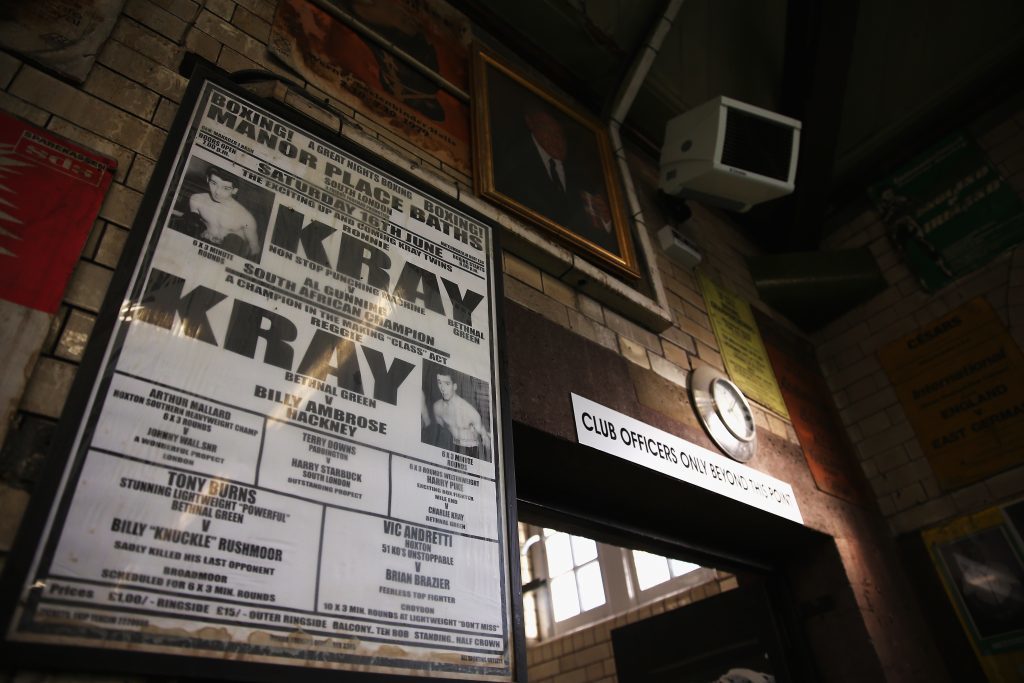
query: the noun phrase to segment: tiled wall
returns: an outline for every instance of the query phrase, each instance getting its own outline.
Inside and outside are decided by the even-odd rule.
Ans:
[[[1019,247],[933,295],[926,294],[892,248],[878,214],[866,205],[829,239],[828,248],[870,247],[883,271],[889,289],[827,327],[818,336],[818,356],[862,466],[893,533],[898,534],[926,527],[948,518],[975,511],[1024,494],[1024,453],[1021,457],[1022,465],[958,490],[942,491],[889,381],[878,360],[878,350],[886,344],[921,327],[979,296],[989,301],[1020,347],[1024,347],[1024,247]],[[1024,198],[1024,109],[993,112],[969,129],[1009,185]]]

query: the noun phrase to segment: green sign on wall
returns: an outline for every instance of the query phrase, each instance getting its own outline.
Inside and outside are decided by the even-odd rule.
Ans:
[[[989,262],[993,257],[1024,240],[1024,214],[1019,196],[1004,181],[979,147],[963,134],[956,134],[923,153],[894,174],[868,189],[869,196],[880,212],[895,246],[926,290],[933,291]]]

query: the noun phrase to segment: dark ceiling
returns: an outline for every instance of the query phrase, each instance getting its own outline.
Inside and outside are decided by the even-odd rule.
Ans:
[[[667,120],[720,94],[801,119],[803,126],[796,192],[792,196],[762,205],[737,219],[750,238],[769,253],[816,250],[831,214],[853,201],[862,201],[866,186],[940,137],[1018,93],[1024,84],[1024,2],[1017,0],[685,0],[626,121],[626,132],[656,157]],[[663,0],[459,0],[454,3],[478,25],[523,58],[584,107],[606,115],[623,76],[668,3]]]

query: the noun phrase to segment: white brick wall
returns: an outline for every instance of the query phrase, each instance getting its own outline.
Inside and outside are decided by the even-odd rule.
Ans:
[[[975,297],[986,297],[1021,346],[1024,337],[1024,247],[1020,247],[931,296],[924,292],[888,242],[879,215],[867,207],[829,237],[825,246],[834,249],[869,246],[890,286],[886,291],[835,321],[816,335],[819,359],[865,473],[894,534],[918,529],[960,514],[977,511],[995,503],[1024,494],[1024,466],[956,491],[942,492],[887,376],[880,366],[876,354],[882,346],[942,316]],[[1024,196],[1024,112],[1016,112],[989,130],[976,133],[979,143],[1017,192]]]

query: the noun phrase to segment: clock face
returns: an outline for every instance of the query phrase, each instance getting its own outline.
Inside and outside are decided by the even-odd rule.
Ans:
[[[694,410],[703,428],[715,444],[727,455],[740,462],[748,462],[755,454],[757,446],[756,428],[750,406],[740,389],[722,373],[708,366],[703,366],[691,372],[688,390]]]
[[[711,384],[711,394],[714,401],[716,411],[724,424],[735,437],[743,441],[749,441],[753,439],[756,433],[752,414],[744,398],[735,385],[728,381],[717,377]]]

